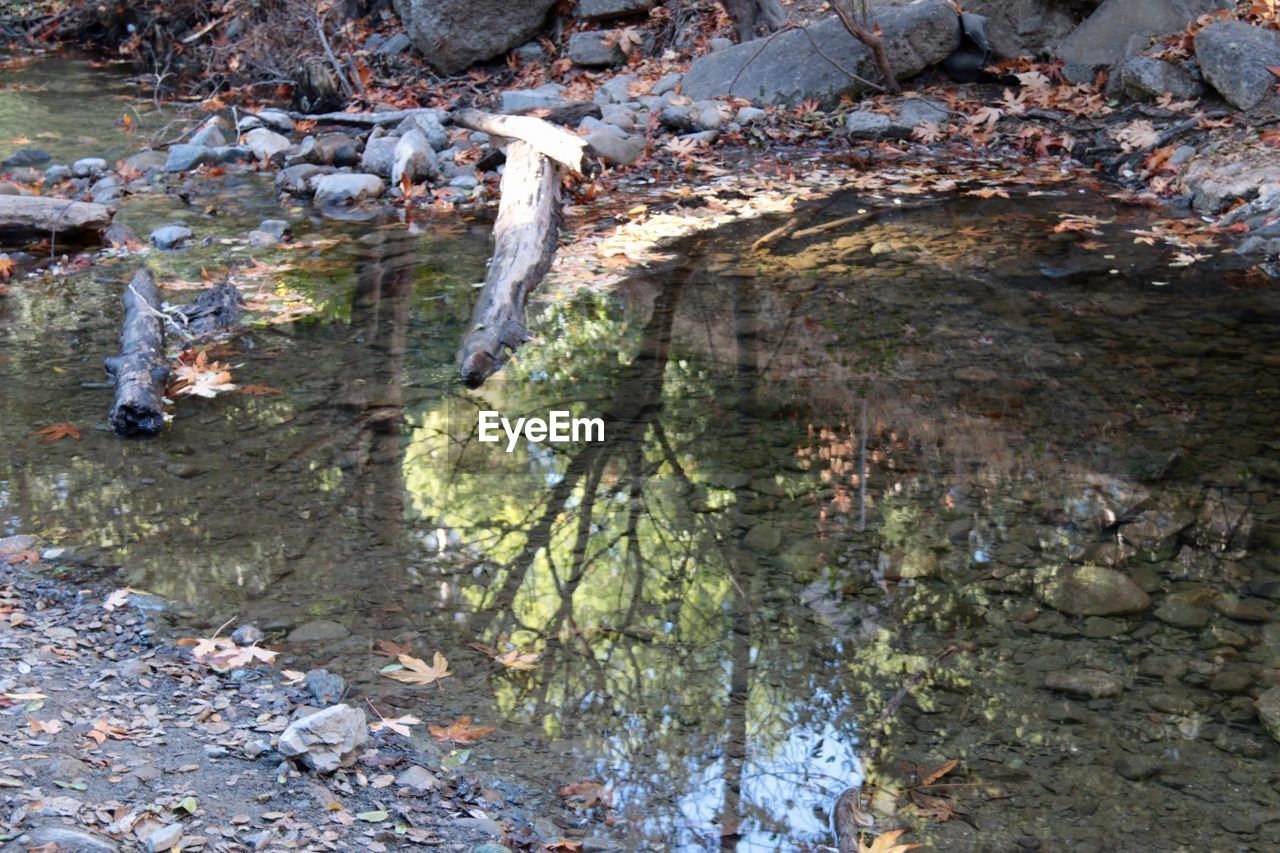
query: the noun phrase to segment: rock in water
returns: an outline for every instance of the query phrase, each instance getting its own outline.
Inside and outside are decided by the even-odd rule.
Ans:
[[[384,193],[385,186],[382,180],[376,176],[364,174],[329,174],[314,178],[311,182],[316,203],[322,205],[339,205],[356,204],[368,198],[378,198]]]
[[[545,25],[548,13],[557,0],[527,0],[513,3],[508,0],[393,0],[394,6],[415,46],[436,69],[446,74],[455,74],[474,64],[503,54],[534,37]]]
[[[291,147],[292,143],[284,136],[266,128],[256,128],[245,134],[243,138],[243,144],[251,150],[258,159],[269,161],[278,156],[282,158],[284,153]]]
[[[759,40],[734,46],[696,59],[683,80],[683,94],[694,101],[731,95],[765,103],[792,103],[811,97],[830,102],[845,94],[860,95],[867,87],[820,57],[812,43],[827,56],[840,57],[840,64],[868,80],[878,80],[878,72],[870,48],[853,38],[834,16],[804,29],[779,32],[763,45]],[[900,80],[909,77],[946,58],[960,45],[960,29],[955,8],[948,0],[921,0],[904,7],[877,7],[875,21],[883,29],[885,48],[892,68]]]
[[[1094,699],[1112,697],[1120,694],[1123,690],[1123,681],[1117,676],[1106,671],[1079,668],[1048,673],[1045,679],[1045,686],[1051,690],[1077,696]]]
[[[1275,740],[1280,741],[1280,686],[1267,689],[1257,698],[1255,705],[1260,719],[1264,728]]]
[[[1199,32],[1195,40],[1196,57],[1205,78],[1226,100],[1239,109],[1246,110],[1258,105],[1273,91],[1279,78],[1268,69],[1280,65],[1280,33],[1233,20],[1227,20],[1212,24]]]
[[[1121,615],[1140,612],[1150,605],[1150,597],[1125,574],[1099,566],[1056,566],[1044,572],[1039,585],[1040,599],[1055,609],[1072,615],[1091,616]]]
[[[172,224],[157,228],[150,234],[150,242],[157,248],[163,250],[171,250],[179,248],[182,244],[191,239],[193,232],[189,227],[181,224]]]
[[[321,773],[330,773],[343,766],[353,766],[368,738],[367,722],[363,711],[344,704],[339,704],[292,722],[280,736],[278,748],[283,755],[298,758],[304,765]]]

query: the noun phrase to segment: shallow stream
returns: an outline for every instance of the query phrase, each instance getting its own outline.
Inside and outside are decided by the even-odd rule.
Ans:
[[[830,842],[826,812],[837,792],[865,782],[876,819],[937,850],[1260,850],[1280,847],[1280,749],[1258,722],[1253,698],[1277,683],[1280,637],[1280,295],[1274,282],[1221,260],[1171,267],[1173,251],[1133,241],[1157,214],[1082,192],[953,201],[882,214],[753,253],[750,244],[779,223],[754,221],[690,239],[668,266],[633,276],[609,293],[543,293],[527,348],[479,393],[459,386],[454,358],[489,251],[486,223],[440,220],[410,229],[390,218],[341,223],[274,201],[267,177],[228,177],[197,187],[191,203],[169,196],[124,203],[119,218],[139,231],[182,218],[211,243],[156,260],[162,277],[193,277],[247,251],[224,243],[269,214],[290,219],[299,238],[331,238],[326,248],[254,252],[319,309],[309,321],[248,329],[220,351],[239,383],[274,386],[281,394],[182,401],[170,430],[156,441],[123,442],[108,431],[101,359],[115,349],[120,291],[138,260],[106,262],[66,279],[15,279],[0,300],[0,535],[37,532],[97,566],[119,566],[120,583],[176,599],[179,637],[237,618],[265,629],[291,669],[324,666],[346,677],[355,693],[442,725],[466,714],[499,730],[453,759],[534,790],[525,812],[631,849],[799,849]],[[1071,615],[1046,604],[1052,571],[1081,564],[1114,567],[1152,597],[1135,615]],[[605,420],[603,443],[479,443],[479,409],[515,417],[564,410]],[[29,135],[83,100],[75,90],[56,98],[58,76],[39,97],[10,84],[0,92],[0,140]],[[380,675],[379,639],[444,653],[454,674],[437,689],[412,691]],[[613,809],[564,809],[554,790],[587,779],[609,788]],[[467,644],[538,652],[535,669],[506,670]],[[41,444],[30,433],[53,421],[81,425],[83,440]],[[812,224],[860,216],[867,199],[834,197]],[[1065,215],[1098,217],[1097,236],[1053,232]],[[919,804],[944,793],[963,818],[925,819]],[[954,758],[943,788],[908,789]]]

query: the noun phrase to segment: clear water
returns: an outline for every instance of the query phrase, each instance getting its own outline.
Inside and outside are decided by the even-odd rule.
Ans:
[[[60,282],[17,281],[0,301],[0,533],[42,533],[99,566],[118,566],[121,582],[176,599],[180,633],[236,619],[265,627],[294,667],[325,666],[348,677],[356,694],[441,724],[466,713],[499,730],[470,748],[468,767],[521,781],[529,792],[516,810],[637,849],[794,849],[831,842],[825,810],[844,787],[878,784],[877,819],[938,850],[1273,849],[1280,841],[1277,747],[1255,717],[1253,698],[1276,682],[1280,588],[1280,293],[1265,277],[1220,261],[1172,268],[1172,251],[1132,242],[1154,214],[1082,194],[941,202],[754,251],[749,246],[777,222],[749,223],[691,240],[668,267],[638,275],[606,294],[542,293],[532,326],[535,339],[479,393],[461,389],[453,360],[488,253],[485,225],[342,224],[276,208],[335,245],[298,256],[281,281],[308,292],[321,310],[312,322],[247,331],[231,342],[236,381],[279,386],[282,395],[183,401],[170,431],[154,442],[121,442],[106,429],[100,358],[114,349],[118,297],[132,266],[121,262]],[[1082,562],[1115,565],[1152,594],[1153,606],[1137,616],[1066,617],[1041,603],[1038,569]],[[603,443],[519,443],[514,452],[476,440],[481,407],[513,417],[559,409],[606,419]],[[438,690],[410,691],[379,675],[378,639],[406,643],[422,658],[442,650],[454,673]],[[253,180],[202,188],[222,213],[200,220],[211,235],[241,230],[275,204]],[[942,790],[970,820],[931,821],[900,800],[923,773],[958,758]],[[1142,555],[1118,546],[1117,524],[1149,510],[1199,517]],[[1120,695],[1090,700],[1046,690],[1046,674],[1084,666],[1120,676]],[[611,789],[613,810],[572,811],[554,790],[590,779]],[[1064,212],[1108,219],[1094,247],[1052,232]],[[538,651],[535,670],[507,672],[467,644]],[[57,420],[85,427],[83,441],[39,445],[30,431]],[[288,642],[287,632],[322,618],[350,632],[323,642]],[[216,243],[166,261],[175,276],[232,251]],[[174,213],[155,198],[135,208],[139,230]],[[854,214],[866,200],[834,198],[815,224]],[[1227,595],[1251,599],[1250,622],[1228,616]]]

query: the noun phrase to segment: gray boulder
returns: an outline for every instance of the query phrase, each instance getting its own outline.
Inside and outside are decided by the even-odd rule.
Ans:
[[[0,167],[7,169],[40,165],[49,161],[53,157],[50,153],[41,149],[33,148],[22,148],[0,161]]]
[[[573,12],[578,17],[593,20],[598,20],[647,13],[656,4],[656,0],[579,0]]]
[[[243,145],[252,150],[256,158],[260,160],[270,161],[276,158],[283,158],[284,152],[291,148],[292,144],[288,138],[267,128],[255,128],[246,133],[243,138]]]
[[[334,167],[311,164],[300,164],[285,168],[278,173],[273,181],[277,190],[296,195],[309,195],[313,191],[311,180],[316,177],[327,174],[331,174],[335,171]]]
[[[449,137],[436,112],[429,110],[422,110],[406,118],[398,125],[394,135],[402,136],[413,130],[421,132],[426,138],[434,151],[441,151],[450,147]]]
[[[446,74],[455,74],[473,64],[499,56],[534,37],[545,25],[548,12],[558,0],[530,0],[514,3],[509,0],[392,0],[412,42],[432,66]]]
[[[1205,90],[1196,77],[1180,65],[1147,56],[1135,56],[1125,61],[1120,69],[1120,81],[1126,94],[1135,100],[1152,101],[1166,93],[1183,100],[1199,98]]]
[[[562,106],[568,102],[562,95],[564,87],[555,83],[549,83],[536,88],[508,90],[501,93],[501,111],[505,113],[522,113],[541,108],[554,108]]]
[[[1001,57],[1031,56],[1052,52],[1076,26],[1076,19],[1072,12],[1071,4],[1055,0],[968,0],[962,4],[965,11],[982,15],[987,18],[986,32],[994,52]]]
[[[182,172],[191,170],[203,165],[213,164],[221,161],[220,155],[213,149],[202,145],[182,144],[176,144],[169,148],[164,168],[165,172]]]
[[[226,145],[227,141],[222,131],[222,119],[218,116],[213,116],[202,125],[188,140],[189,144],[211,147],[218,147]]]
[[[124,166],[142,173],[154,172],[165,168],[168,158],[164,152],[147,149],[124,159]]]
[[[625,61],[625,55],[617,43],[616,34],[612,31],[588,31],[571,34],[568,43],[568,56],[571,61],[580,66],[589,67],[604,67],[620,64]]]
[[[394,159],[391,176],[392,184],[398,187],[406,177],[412,184],[425,181],[439,174],[435,152],[424,134],[417,130],[411,130],[399,139],[393,153]]]
[[[1146,609],[1150,603],[1150,597],[1126,575],[1111,569],[1092,565],[1055,567],[1042,572],[1039,581],[1039,594],[1042,601],[1060,612],[1083,616],[1104,616],[1136,613]]]
[[[1200,16],[1220,7],[1216,0],[1105,0],[1102,4],[1058,46],[1057,56],[1069,64],[1084,66],[1111,66],[1127,56],[1138,53],[1154,41],[1179,31]]]
[[[361,158],[360,167],[362,171],[382,177],[387,178],[391,177],[395,161],[395,151],[400,138],[391,136],[372,138],[367,141]]]
[[[385,192],[385,184],[378,176],[367,174],[354,174],[336,173],[316,177],[311,180],[315,203],[322,205],[346,205],[357,204],[367,199],[376,199]]]
[[[172,224],[156,228],[150,235],[150,242],[157,248],[163,250],[173,250],[178,248],[193,236],[193,232],[189,227],[179,224]]]
[[[75,161],[72,165],[73,174],[77,177],[98,177],[105,173],[107,169],[107,163],[105,159],[101,158],[83,158]]]
[[[339,704],[292,722],[280,736],[278,748],[282,755],[299,759],[302,764],[321,773],[331,773],[340,767],[353,765],[358,758],[361,750],[368,740],[367,722],[363,710],[344,704]]]
[[[1199,32],[1195,40],[1196,57],[1206,81],[1237,109],[1246,110],[1255,107],[1272,93],[1280,79],[1267,68],[1280,66],[1280,32],[1265,30],[1234,19],[1212,24]]]
[[[620,131],[612,126],[607,126],[591,131],[586,137],[587,142],[593,147],[605,162],[614,165],[632,165],[644,154],[647,143],[642,135],[629,136],[619,135]]]
[[[937,102],[923,98],[903,98],[891,103],[892,111],[888,114],[863,109],[855,111],[847,117],[845,125],[846,135],[854,139],[880,140],[891,139],[910,139],[915,129],[928,122],[932,122],[941,125],[947,122],[949,115],[945,106]]]
[[[806,28],[806,32],[795,30],[781,32],[764,44],[759,41],[741,44],[696,59],[683,79],[683,94],[694,100],[732,95],[763,103],[792,103],[812,97],[831,103],[844,94],[859,95],[867,87],[820,57],[809,40],[813,40],[824,55],[840,57],[841,64],[866,79],[875,80],[878,72],[870,49],[850,36],[838,19],[833,17]],[[884,33],[885,48],[891,65],[899,79],[907,78],[948,57],[959,45],[960,34],[955,9],[947,0],[920,0],[907,6],[877,9],[875,18]]]

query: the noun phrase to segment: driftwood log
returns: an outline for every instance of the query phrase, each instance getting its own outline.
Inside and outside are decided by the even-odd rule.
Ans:
[[[557,246],[560,220],[559,174],[556,165],[528,142],[517,140],[508,145],[505,171],[501,180],[499,212],[494,227],[495,249],[469,329],[463,339],[461,355],[461,372],[464,383],[471,388],[477,387],[506,363],[511,353],[529,338],[525,320],[527,299],[551,266]]]
[[[492,137],[503,137],[520,140],[530,146],[539,154],[587,178],[595,178],[602,169],[600,161],[591,147],[585,140],[536,117],[491,114],[471,109],[463,109],[451,113],[454,125],[488,134]],[[504,180],[503,190],[504,198],[506,189]]]
[[[59,237],[84,237],[95,236],[109,226],[112,216],[111,211],[104,205],[49,197],[0,195],[0,234],[25,239],[48,237],[52,234]]]
[[[104,363],[108,374],[115,384],[115,396],[109,419],[116,433],[124,437],[151,436],[160,433],[164,424],[163,396],[169,370],[164,356],[164,329],[158,288],[154,274],[144,267],[131,280],[123,296],[124,317],[120,341],[120,354],[106,359]]]

